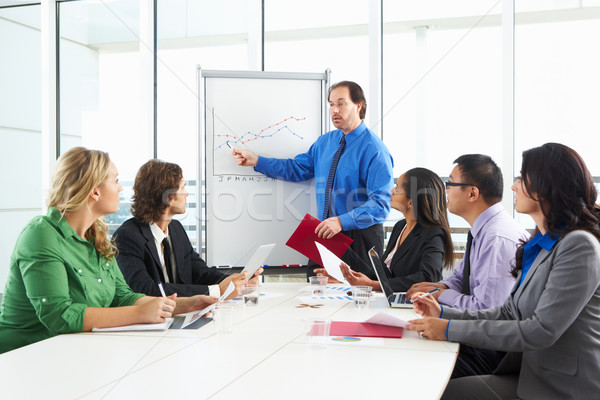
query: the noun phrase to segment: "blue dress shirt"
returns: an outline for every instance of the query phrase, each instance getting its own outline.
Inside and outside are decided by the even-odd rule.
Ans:
[[[535,236],[527,243],[524,246],[523,258],[521,275],[519,285],[521,285],[528,271],[539,254],[542,248],[549,251],[553,248],[556,243],[558,239],[553,237],[548,233],[542,235],[540,231],[539,233]]]
[[[331,205],[332,211],[331,216],[339,216],[343,230],[362,229],[385,222],[390,210],[390,191],[393,185],[393,159],[384,143],[362,122],[356,129],[346,135],[346,147],[339,160],[333,185]],[[282,159],[259,157],[255,170],[272,178],[297,182],[315,178],[316,197],[319,216],[323,215],[325,186],[331,164],[344,132],[340,130],[333,130],[319,137],[306,153],[301,154],[292,159]]]

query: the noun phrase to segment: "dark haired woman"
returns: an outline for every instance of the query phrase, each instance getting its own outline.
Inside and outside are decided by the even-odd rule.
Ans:
[[[395,224],[383,258],[390,284],[394,291],[407,291],[413,284],[424,281],[436,282],[442,279],[442,267],[451,265],[453,260],[453,249],[447,215],[445,189],[442,180],[433,172],[424,168],[413,168],[399,177],[396,185],[391,191],[390,206],[400,212],[406,217]],[[345,278],[352,285],[366,285],[381,291],[379,282],[371,279],[362,273],[354,271],[344,264],[341,268]]]
[[[531,216],[537,225],[536,233],[530,240],[519,247],[513,272],[516,282],[510,296],[501,307],[478,311],[460,311],[446,307],[442,309],[433,299],[425,298],[417,301],[415,308],[427,318],[412,321],[408,329],[420,332],[428,339],[460,342],[472,346],[510,352],[500,367],[512,360],[517,367],[511,374],[465,377],[451,380],[443,398],[454,399],[531,399],[579,399],[596,398],[600,392],[600,253],[599,209],[596,204],[597,192],[590,173],[579,155],[573,150],[561,144],[550,143],[524,152],[521,175],[512,188],[515,193],[517,211]]]

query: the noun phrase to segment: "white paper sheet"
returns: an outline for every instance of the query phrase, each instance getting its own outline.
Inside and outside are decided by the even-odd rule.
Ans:
[[[174,318],[165,318],[165,322],[160,323],[136,324],[117,327],[101,328],[93,328],[91,332],[108,332],[131,331],[143,331],[164,330],[168,329],[174,321]]]
[[[398,327],[402,327],[403,328],[409,324],[409,323],[399,318],[393,316],[386,313],[381,312],[376,314],[363,322],[368,323],[383,325]]]
[[[316,242],[315,243],[318,249],[325,268],[328,274],[339,281],[347,285],[350,285],[345,279],[342,273],[340,267],[340,263],[343,261],[340,259],[328,249],[320,243]]]
[[[342,292],[345,293],[351,290],[351,286],[341,285],[337,285],[333,284],[335,285],[327,285],[325,288],[325,292],[328,293],[328,292],[333,293],[338,293]],[[307,286],[299,289],[298,291],[301,292],[308,292],[312,293],[314,289],[312,286],[308,285]]]
[[[225,292],[221,296],[218,301],[212,304],[204,309],[197,311],[190,312],[185,314],[185,318],[182,324],[181,329],[182,329],[191,324],[209,312],[216,308],[218,304],[222,302],[235,288],[235,286],[231,281]]]
[[[305,296],[298,296],[297,298],[301,303],[308,304],[324,304],[325,302],[340,301],[347,302],[351,302],[352,300],[351,296],[341,295],[326,295],[322,296],[311,296],[313,297]]]

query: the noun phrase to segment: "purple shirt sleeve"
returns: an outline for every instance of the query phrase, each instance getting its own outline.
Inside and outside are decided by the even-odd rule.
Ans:
[[[465,295],[461,294],[463,263],[461,262],[452,276],[442,282],[450,288],[442,292],[438,299],[440,303],[448,305],[458,309],[464,309],[477,310],[495,307],[502,304],[509,294],[515,280],[510,274],[511,262],[514,258],[517,242],[504,237],[495,235],[482,236],[480,244],[476,244],[477,250],[473,255],[471,262],[471,295]]]
[[[459,262],[459,263],[455,268],[454,273],[450,276],[443,280],[439,282],[445,285],[450,289],[460,292],[462,288],[462,278],[464,267],[464,259]]]

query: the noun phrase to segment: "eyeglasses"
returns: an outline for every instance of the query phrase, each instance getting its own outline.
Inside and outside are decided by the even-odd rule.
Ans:
[[[338,108],[336,109],[341,110],[342,110],[346,108],[347,107],[347,103],[342,101],[343,102],[336,103],[338,104],[333,103],[329,103],[330,110],[331,109]]]
[[[456,186],[477,186],[470,183],[466,183],[452,182],[450,180],[446,180],[448,181],[445,181],[445,185],[446,189],[449,189],[449,187]]]

